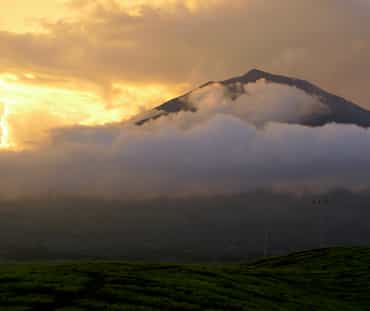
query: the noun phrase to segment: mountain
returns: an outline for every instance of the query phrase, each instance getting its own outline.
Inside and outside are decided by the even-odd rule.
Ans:
[[[231,100],[235,100],[245,93],[243,85],[256,82],[263,79],[268,83],[274,83],[296,88],[318,99],[324,105],[328,112],[324,114],[320,113],[314,113],[300,122],[300,124],[308,126],[320,126],[331,123],[354,124],[363,127],[370,127],[370,111],[367,110],[341,97],[332,94],[307,81],[299,79],[273,74],[259,70],[253,69],[246,74],[226,80],[217,82],[213,81],[208,82],[194,90],[181,96],[168,101],[144,114],[137,117],[133,120],[137,125],[141,125],[147,122],[167,115],[184,111],[189,111],[196,112],[196,108],[190,103],[189,98],[195,91],[216,83],[223,85],[227,90],[227,94]]]

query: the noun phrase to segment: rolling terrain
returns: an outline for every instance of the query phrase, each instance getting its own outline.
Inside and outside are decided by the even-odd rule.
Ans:
[[[112,261],[85,261],[34,263],[9,263],[0,265],[0,310],[153,310],[367,310],[370,305],[370,248],[333,248],[299,252],[285,256],[268,258],[248,263],[202,265],[198,264],[156,264]]]

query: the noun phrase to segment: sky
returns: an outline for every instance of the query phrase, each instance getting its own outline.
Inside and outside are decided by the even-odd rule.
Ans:
[[[336,94],[347,98],[364,107],[370,108],[370,0],[325,0],[321,1],[273,0],[211,0],[207,1],[153,0],[1,0],[0,23],[0,108],[1,148],[19,149],[30,148],[48,140],[50,131],[56,128],[81,125],[98,126],[126,120],[143,111],[181,94],[209,80],[219,80],[242,74],[256,67],[266,71],[299,77],[310,81]]]

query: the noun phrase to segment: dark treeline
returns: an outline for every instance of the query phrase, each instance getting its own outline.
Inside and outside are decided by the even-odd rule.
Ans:
[[[0,259],[7,260],[82,259],[129,259],[152,261],[234,261],[250,259],[265,255],[283,254],[291,251],[342,245],[370,245],[370,193],[352,193],[345,191],[336,191],[326,194],[297,196],[263,192],[226,196],[173,199],[162,199],[126,202],[80,198],[55,198],[7,201],[0,201]]]

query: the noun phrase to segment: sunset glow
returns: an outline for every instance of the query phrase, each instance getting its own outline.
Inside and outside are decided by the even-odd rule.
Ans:
[[[9,106],[3,104],[2,114],[0,117],[0,148],[10,148],[11,146],[11,144],[9,140],[9,133],[8,120],[7,120],[9,113]]]
[[[49,131],[54,128],[79,125],[100,125],[123,121],[144,110],[152,108],[209,80],[224,78],[245,72],[256,65],[294,76],[303,76],[342,96],[352,99],[364,107],[368,106],[367,64],[369,48],[368,33],[360,30],[365,20],[358,19],[359,26],[341,31],[338,27],[347,23],[328,25],[328,29],[315,36],[316,43],[302,47],[295,37],[289,37],[289,7],[293,5],[296,10],[294,21],[305,18],[308,6],[289,1],[277,11],[275,2],[267,4],[252,0],[237,0],[233,1],[217,0],[202,1],[198,0],[34,0],[1,0],[0,27],[0,102],[4,108],[1,116],[2,140],[0,148],[28,148],[47,140]],[[348,70],[359,66],[336,66],[339,61],[347,62],[348,56],[348,62],[362,59],[364,72]],[[323,24],[334,13],[330,8],[322,7],[315,14]],[[349,35],[331,43],[332,50],[319,48],[326,44],[333,31]],[[343,8],[337,10],[333,19],[348,19]],[[262,27],[257,27],[255,23],[267,14],[271,14]],[[265,49],[266,42],[281,42],[272,49]],[[327,70],[311,65],[320,63],[324,58]],[[274,22],[288,20],[277,31]],[[249,29],[241,38],[236,29]],[[303,22],[297,26],[296,32],[305,31]],[[317,54],[318,50],[327,51],[327,55]],[[334,51],[343,51],[343,56],[338,55]],[[359,1],[358,8],[366,5]],[[341,40],[346,41],[344,50]],[[318,29],[322,28],[317,21]]]
[[[71,72],[64,72],[50,68],[25,65],[30,69],[24,70],[24,64],[8,67],[0,61],[0,75],[1,133],[0,149],[21,149],[30,147],[47,139],[49,130],[58,127],[81,125],[87,126],[108,124],[127,120],[143,110],[151,108],[158,104],[179,94],[190,86],[186,83],[168,84],[161,82],[124,81],[120,78],[108,80],[104,77],[96,77],[92,80]],[[62,23],[69,21],[78,23],[85,18],[78,7],[83,5],[87,13],[100,3],[108,8],[117,5],[130,14],[136,14],[142,5],[147,5],[149,1],[95,1],[87,2],[81,1],[55,0],[51,1],[41,0],[30,2],[22,0],[9,1],[5,0],[1,3],[2,8],[0,28],[4,35],[21,36],[31,34],[44,35],[49,32],[46,25]],[[178,1],[159,1],[154,5],[162,7],[173,6]],[[186,6],[194,9],[197,1],[187,1]],[[31,52],[20,47],[16,51],[23,53]],[[39,72],[32,72],[35,68]]]
[[[369,209],[370,189],[370,0],[329,0],[325,1],[263,0],[0,0],[0,255],[2,279],[0,283],[0,310],[178,310],[259,310],[295,308],[301,310],[366,310],[370,304],[367,281],[350,287],[348,271],[342,275],[343,284],[330,281],[329,261],[322,265],[319,259],[331,254],[331,245],[342,259],[331,271],[340,273],[347,256],[342,250],[343,246],[370,243]],[[264,288],[257,288],[257,275],[252,269],[273,270],[274,266],[284,272],[284,283],[301,284],[288,295],[267,276]],[[320,264],[311,271],[323,280],[307,280],[305,250],[315,247],[313,261]],[[129,259],[166,262],[169,270],[140,264],[130,267],[118,262]],[[298,251],[297,262],[282,266],[276,256],[269,264],[268,255],[281,255],[288,251]],[[322,297],[308,285],[323,284]],[[178,266],[188,274],[189,278],[178,278]],[[52,263],[39,268],[37,263],[46,259]],[[107,259],[108,271],[97,263]],[[52,262],[60,262],[67,274],[55,266]],[[220,266],[224,262],[236,262],[229,268]],[[207,273],[206,260],[215,263]],[[195,263],[182,269],[179,262]],[[29,262],[27,271],[17,262]],[[203,282],[208,273],[213,283]],[[236,279],[239,267],[243,281]],[[263,255],[263,262],[254,261]],[[364,262],[364,272],[370,264]],[[360,277],[360,269],[353,275]]]
[[[179,86],[172,89],[163,85],[156,84],[140,85],[117,83],[113,85],[114,96],[108,99],[96,88],[76,82],[74,86],[66,85],[55,86],[32,83],[38,77],[33,74],[27,73],[21,77],[13,74],[0,75],[0,102],[4,106],[1,118],[1,141],[0,148],[20,148],[29,147],[46,139],[48,131],[52,128],[79,125],[100,125],[118,122],[129,119],[144,109],[148,109],[159,103],[176,95],[185,86]]]

